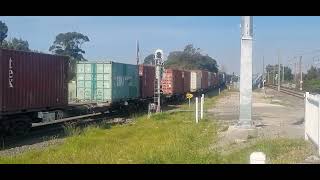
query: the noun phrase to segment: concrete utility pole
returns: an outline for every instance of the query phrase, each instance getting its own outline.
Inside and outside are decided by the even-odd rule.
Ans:
[[[265,68],[264,63],[264,55],[263,57],[263,66],[262,79],[262,84],[263,88],[262,86],[263,90],[264,88],[265,74],[264,72]]]
[[[294,82],[296,85],[297,77],[297,64],[298,63],[294,62]]]
[[[275,71],[276,66],[274,64],[273,71],[273,85],[275,85],[275,76],[276,78],[275,74],[276,70]]]
[[[240,112],[239,121],[237,126],[240,128],[251,128],[253,125],[251,117],[252,117],[252,111],[251,113],[252,105],[252,52],[253,30],[253,20],[252,16],[242,16],[241,19],[241,56],[240,79]]]
[[[281,71],[280,64],[280,51],[279,49],[278,56],[278,91],[280,91],[280,80],[281,76],[279,75],[281,74],[280,69]]]
[[[302,77],[302,56],[300,56],[299,64],[300,64],[299,70],[300,72],[300,89],[302,92],[302,82],[303,84]]]
[[[285,68],[283,63],[282,68],[282,83],[284,83],[284,70]]]

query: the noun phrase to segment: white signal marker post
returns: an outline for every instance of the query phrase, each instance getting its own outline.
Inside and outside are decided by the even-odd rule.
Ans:
[[[251,116],[252,118],[252,111],[251,113],[252,107],[252,51],[253,29],[253,25],[252,16],[242,16],[241,19],[241,53],[240,86],[240,112],[239,121],[237,126],[240,128],[251,128],[253,124],[252,121]]]
[[[198,107],[198,97],[196,97],[196,112],[195,110],[196,114],[196,123],[198,123],[198,110],[199,112]]]
[[[200,119],[203,119],[203,112],[204,98],[204,94],[202,94],[201,101],[201,105],[200,109],[201,109]]]

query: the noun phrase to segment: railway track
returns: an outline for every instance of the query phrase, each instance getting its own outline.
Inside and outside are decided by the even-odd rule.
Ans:
[[[303,99],[304,99],[305,94],[303,93],[305,92],[293,90],[285,87],[281,87],[280,90],[280,92],[290,95]],[[276,90],[278,89],[278,86],[272,85],[267,85],[265,86]]]
[[[42,142],[54,137],[62,137],[67,136],[67,132],[65,130],[67,126],[83,128],[89,125],[96,124],[100,122],[104,122],[111,125],[116,124],[124,123],[127,118],[120,114],[109,114],[95,113],[93,114],[85,115],[68,118],[46,123],[33,123],[32,127],[30,131],[27,135],[23,136],[12,136],[2,137],[0,140],[0,150],[4,150],[20,146]],[[124,121],[118,120],[120,119],[124,119]]]

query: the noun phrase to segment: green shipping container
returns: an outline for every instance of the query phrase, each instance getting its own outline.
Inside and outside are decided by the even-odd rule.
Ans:
[[[138,66],[134,65],[112,62],[79,62],[77,65],[77,99],[80,101],[91,102],[112,103],[121,101],[125,101],[129,99],[135,99],[139,97],[139,83]]]

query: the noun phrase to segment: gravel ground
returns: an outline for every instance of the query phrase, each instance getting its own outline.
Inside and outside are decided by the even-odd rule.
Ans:
[[[60,138],[62,139],[53,139],[41,142],[38,142],[33,144],[23,145],[8,149],[0,151],[0,156],[13,156],[32,150],[39,150],[47,148],[50,146],[54,146],[62,144],[64,140],[64,138]]]

